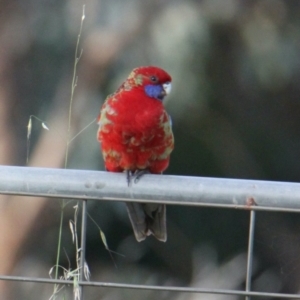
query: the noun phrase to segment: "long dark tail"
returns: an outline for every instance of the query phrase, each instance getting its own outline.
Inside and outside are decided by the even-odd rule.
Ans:
[[[142,203],[130,202],[126,202],[127,209],[129,216],[134,232],[136,238],[138,242],[145,240],[146,237],[152,234],[156,238],[161,241],[166,242],[167,238],[166,219],[166,205],[162,204],[148,203],[146,204]]]

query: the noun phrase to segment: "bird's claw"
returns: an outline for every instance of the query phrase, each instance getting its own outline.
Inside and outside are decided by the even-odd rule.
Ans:
[[[126,170],[126,178],[128,187],[129,187],[131,182],[131,178],[133,177],[133,174],[131,170]]]
[[[135,185],[145,173],[146,174],[150,173],[149,170],[145,169],[141,170],[136,170],[134,173],[130,170],[126,170],[126,177],[128,188],[131,184],[132,178],[135,177],[134,180]]]
[[[136,170],[134,174],[135,176],[134,182],[135,184],[138,183],[138,182],[143,175],[148,174],[149,174],[149,170],[145,169],[143,170]]]

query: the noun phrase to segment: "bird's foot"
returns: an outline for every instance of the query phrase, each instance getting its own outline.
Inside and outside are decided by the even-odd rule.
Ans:
[[[149,170],[145,169],[141,170],[137,170],[133,173],[131,170],[127,170],[125,171],[126,175],[126,179],[128,187],[131,185],[132,179],[134,177],[135,177],[134,179],[134,183],[136,184],[144,174],[148,174],[150,173]]]
[[[133,174],[131,170],[126,170],[126,178],[128,186],[129,188],[131,181],[131,180],[133,176]]]
[[[144,169],[142,170],[136,170],[134,174],[135,176],[134,183],[138,183],[138,182],[143,175],[148,174],[150,173],[148,169]]]

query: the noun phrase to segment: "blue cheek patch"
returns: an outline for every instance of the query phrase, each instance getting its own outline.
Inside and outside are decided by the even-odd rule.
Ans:
[[[145,89],[145,92],[149,97],[157,99],[161,101],[163,100],[163,87],[160,85],[146,85],[144,89]]]

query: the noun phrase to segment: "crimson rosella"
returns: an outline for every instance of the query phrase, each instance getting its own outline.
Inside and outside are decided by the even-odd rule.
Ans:
[[[171,125],[171,119],[163,105],[163,99],[171,91],[171,76],[166,72],[160,68],[152,66],[148,66],[134,69],[116,92],[108,96],[103,105],[98,119],[99,123],[99,129],[97,134],[97,138],[101,145],[106,170],[110,172],[126,172],[128,185],[130,184],[132,176],[136,176],[135,183],[143,173],[161,174],[168,167],[169,163],[170,155],[174,147],[174,140]],[[159,240],[165,242],[167,238],[166,223],[166,206],[162,204],[148,203],[142,203],[126,202],[127,209],[137,242],[145,239],[148,235],[152,234]]]

